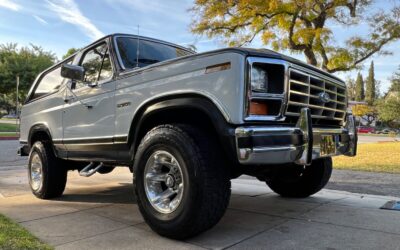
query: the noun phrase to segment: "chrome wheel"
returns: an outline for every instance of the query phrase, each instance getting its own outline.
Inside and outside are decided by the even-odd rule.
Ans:
[[[166,151],[158,150],[151,155],[147,161],[144,171],[144,182],[146,195],[151,205],[159,212],[165,214],[171,213],[177,209],[182,199],[184,187],[182,172],[180,165],[173,155]]]
[[[38,189],[39,191],[42,185],[43,173],[42,162],[40,157],[37,152],[33,152],[32,158],[30,164],[30,184],[33,190],[37,191]]]

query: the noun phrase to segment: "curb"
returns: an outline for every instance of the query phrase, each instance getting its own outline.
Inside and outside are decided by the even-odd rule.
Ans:
[[[19,138],[20,137],[12,136],[7,136],[1,137],[0,135],[0,141],[3,140],[18,140]]]

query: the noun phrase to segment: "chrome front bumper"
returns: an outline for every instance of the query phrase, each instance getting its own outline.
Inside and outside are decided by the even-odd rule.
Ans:
[[[311,114],[309,108],[303,108],[296,127],[277,127],[259,126],[239,127],[235,129],[236,147],[238,159],[241,164],[249,165],[294,163],[302,165],[310,165],[313,159],[337,155],[355,156],[357,148],[357,134],[355,124],[355,118],[350,114],[346,115],[345,127],[335,129],[325,128],[313,128],[311,124]],[[322,154],[320,145],[326,136],[332,136],[335,149],[334,153],[326,154]]]

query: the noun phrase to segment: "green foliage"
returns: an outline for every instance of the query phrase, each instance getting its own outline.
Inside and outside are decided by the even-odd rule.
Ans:
[[[260,37],[263,43],[270,46],[275,50],[288,50],[295,53],[303,53],[309,63],[322,68],[330,72],[345,71],[359,68],[361,63],[374,54],[389,54],[383,50],[384,46],[393,41],[400,39],[400,7],[395,7],[386,12],[379,10],[371,10],[371,0],[273,0],[266,1],[256,0],[196,0],[191,10],[195,16],[191,26],[192,33],[222,38],[224,43],[230,46],[241,46],[251,43],[256,36]],[[326,24],[339,24],[347,27],[360,25],[365,23],[369,25],[369,33],[364,37],[355,34],[341,45],[335,42],[331,28]]]
[[[363,78],[360,72],[359,72],[357,76],[357,77],[355,85],[355,100],[358,101],[363,101],[365,98],[364,83]]]
[[[366,86],[365,101],[370,105],[372,105],[374,103],[376,96],[375,97],[376,91],[376,82],[374,74],[374,64],[372,60],[369,70],[369,73],[367,78],[366,81]]]
[[[393,92],[400,92],[400,66],[399,66],[397,71],[395,72],[394,73],[392,77],[391,78],[391,86],[389,90]]]
[[[16,93],[12,93],[14,94],[4,95],[6,94],[0,94],[0,109],[3,109],[7,111],[7,115],[8,114],[13,110],[15,110],[16,104],[15,106],[16,98]]]
[[[66,59],[68,57],[74,54],[80,50],[81,49],[71,48],[70,48],[65,55],[62,56],[62,59]]]
[[[31,44],[30,47],[22,47],[18,49],[17,44],[2,44],[0,47],[0,93],[8,95],[16,92],[16,77],[19,76],[20,82],[19,88],[20,92],[20,100],[24,99],[31,84],[32,84],[39,73],[50,66],[55,63],[56,59],[55,55],[53,53],[44,51],[42,48]]]
[[[387,96],[386,98],[379,101],[377,107],[379,115],[379,119],[392,125],[393,127],[394,123],[400,123],[400,92],[393,92],[393,93]]]
[[[35,237],[22,227],[0,214],[0,249],[7,249],[11,250],[16,249],[43,249],[45,250],[53,248],[41,242]]]

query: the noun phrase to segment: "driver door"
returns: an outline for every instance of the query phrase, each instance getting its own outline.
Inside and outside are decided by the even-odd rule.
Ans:
[[[70,159],[98,159],[107,158],[106,152],[109,152],[109,148],[113,141],[113,135],[115,127],[115,102],[114,98],[115,92],[115,82],[113,79],[113,71],[111,58],[109,54],[109,47],[106,41],[103,41],[89,48],[84,52],[79,64],[85,69],[85,77],[83,82],[77,82],[70,88],[66,90],[65,97],[65,102],[62,121],[63,127],[63,143],[68,152],[66,156]]]

